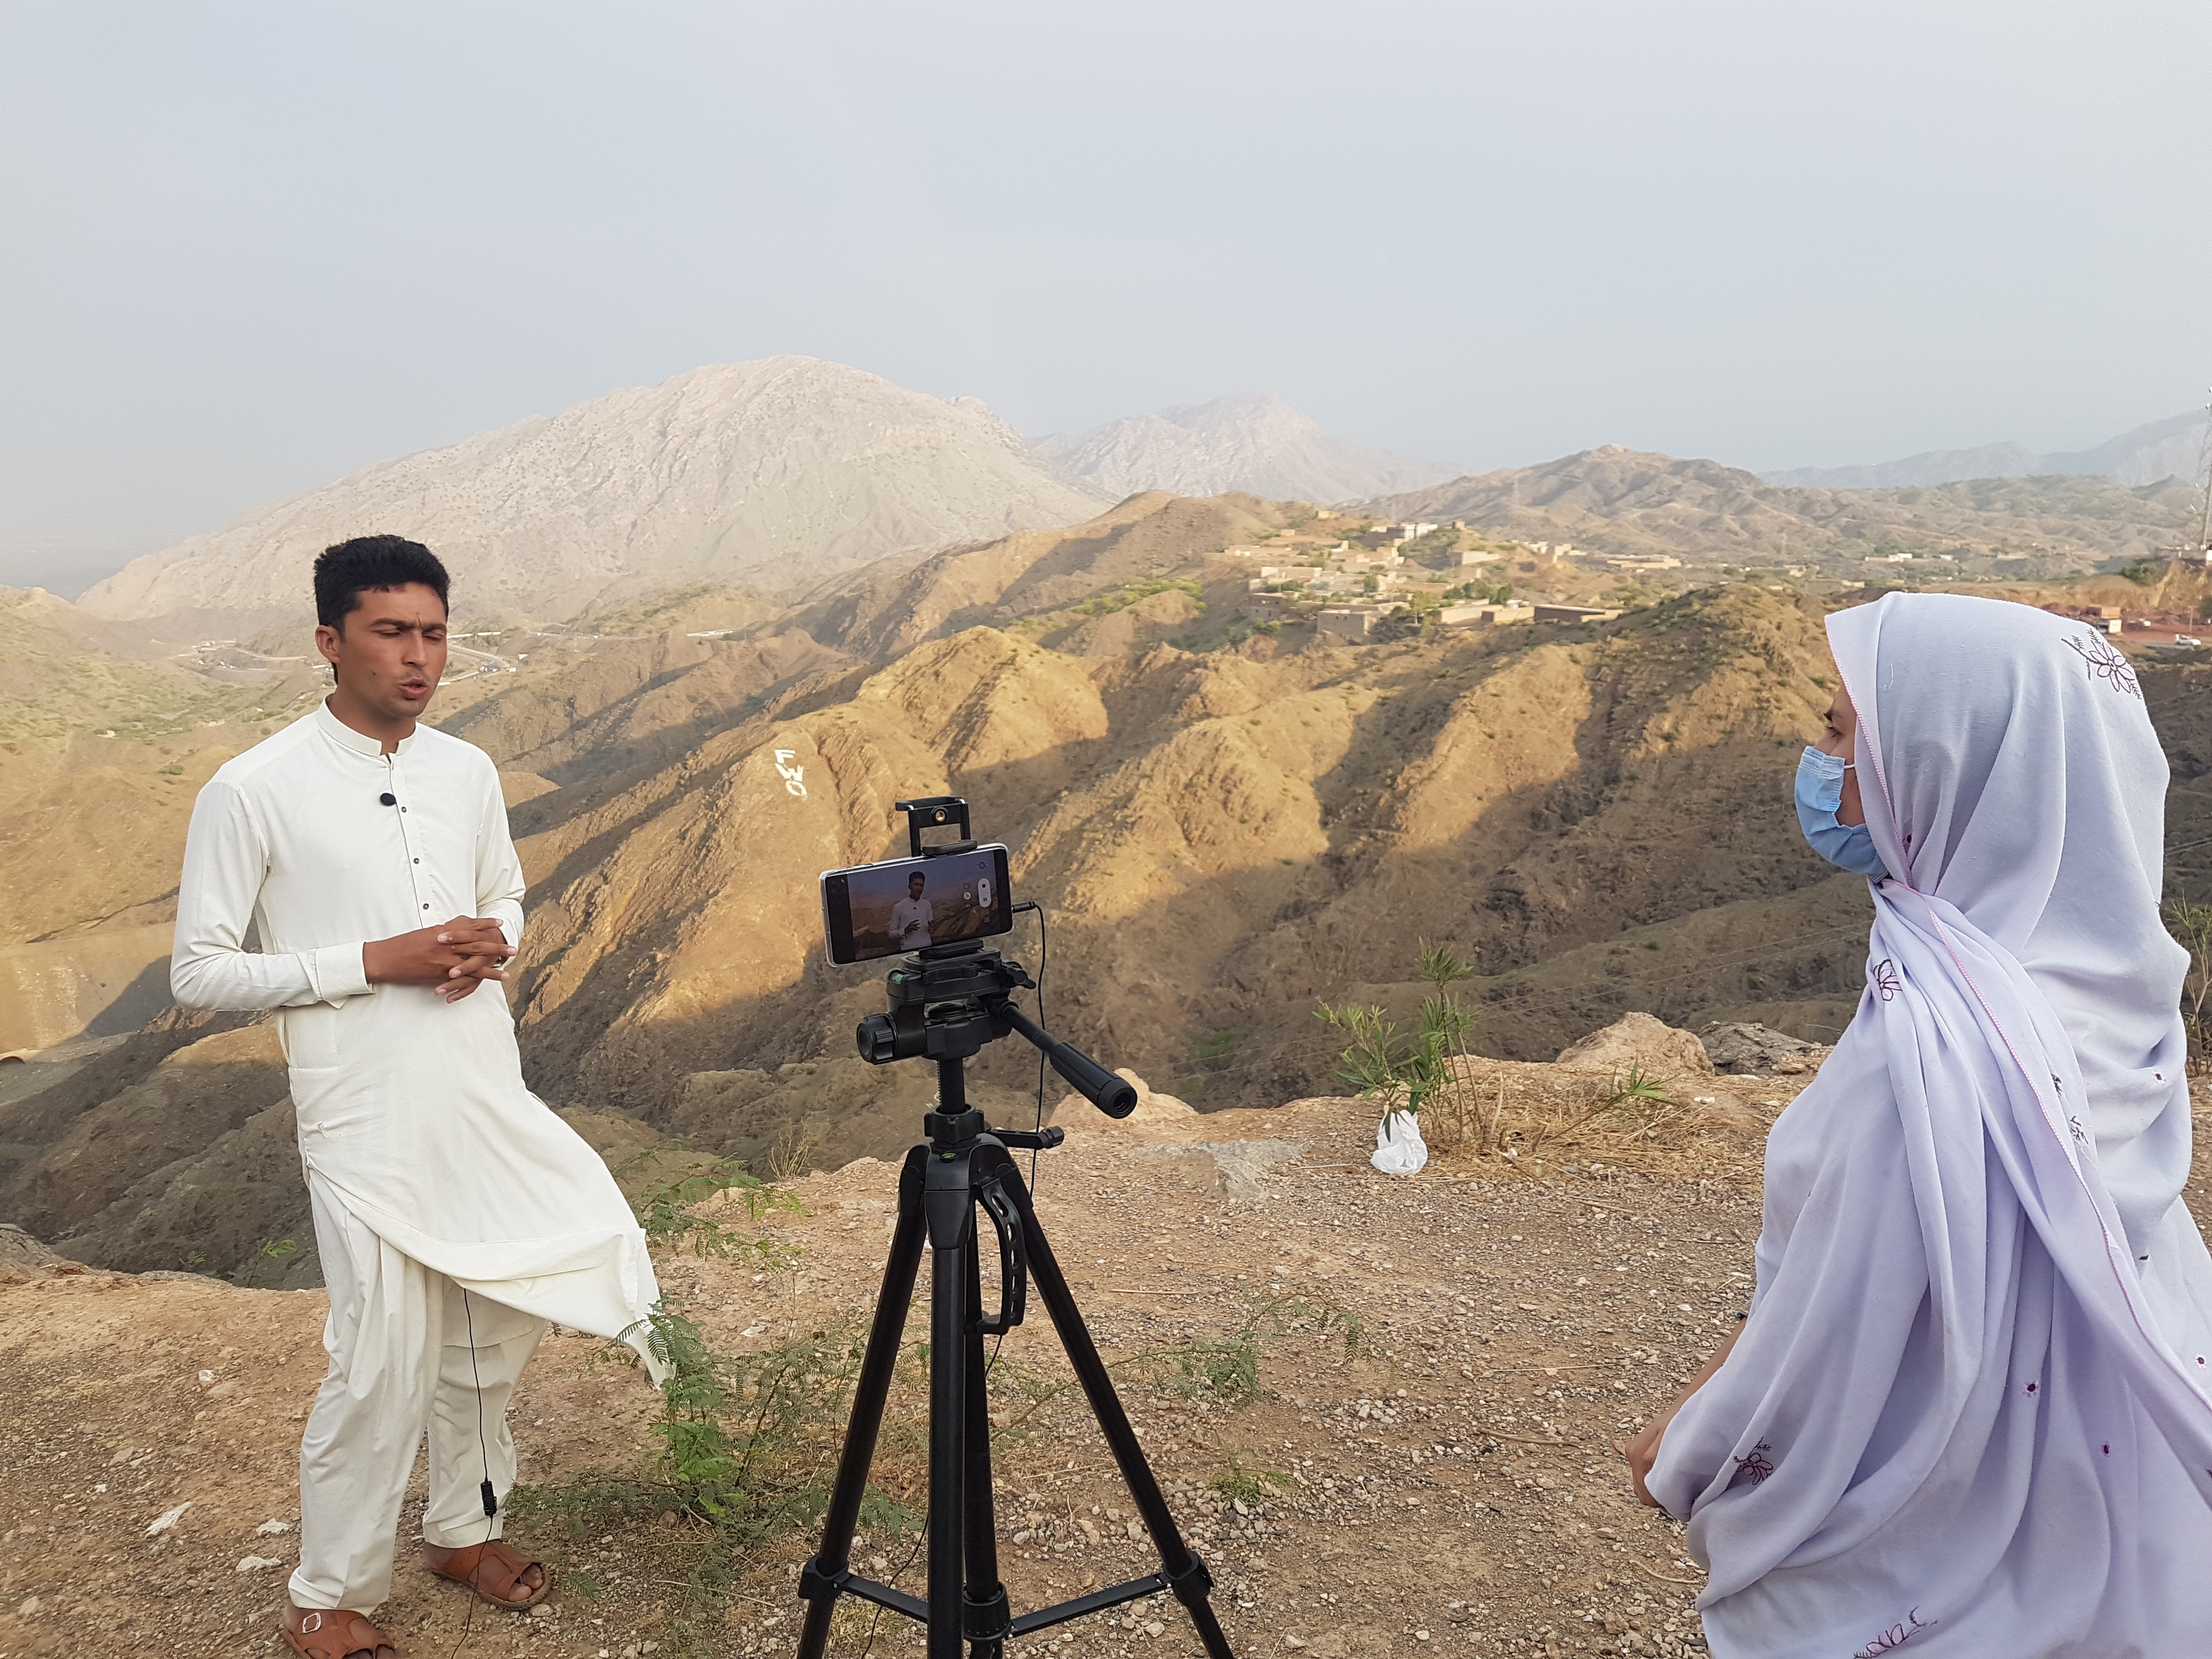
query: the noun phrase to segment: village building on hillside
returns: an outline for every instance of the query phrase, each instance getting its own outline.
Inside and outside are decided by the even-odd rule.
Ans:
[[[1504,624],[1533,621],[1535,607],[1524,601],[1508,601],[1501,603],[1465,603],[1445,605],[1433,613],[1439,625],[1447,628]]]
[[[1561,604],[1537,604],[1533,608],[1533,620],[1539,622],[1593,622],[1615,619],[1621,614],[1620,609],[1583,606]]]
[[[1406,608],[1397,602],[1386,602],[1380,605],[1323,608],[1315,620],[1319,635],[1352,643],[1365,643],[1379,636],[1388,619]]]

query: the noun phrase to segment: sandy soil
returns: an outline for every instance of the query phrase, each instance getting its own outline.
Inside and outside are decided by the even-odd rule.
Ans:
[[[1347,1659],[1455,1649],[1476,1654],[1692,1654],[1703,1649],[1692,1603],[1700,1579],[1672,1522],[1633,1503],[1610,1443],[1668,1398],[1733,1322],[1749,1288],[1760,1130],[1790,1092],[1783,1080],[1711,1079],[1693,1155],[1667,1176],[1561,1169],[1535,1178],[1459,1151],[1410,1179],[1370,1170],[1371,1113],[1346,1100],[1110,1127],[1086,1110],[1066,1114],[1071,1144],[1042,1158],[1039,1208],[1110,1364],[1188,1338],[1227,1338],[1287,1297],[1353,1314],[1365,1328],[1359,1352],[1310,1323],[1263,1346],[1261,1400],[1241,1411],[1182,1396],[1127,1371],[1124,1395],[1176,1512],[1217,1577],[1216,1602],[1239,1655]],[[241,1291],[207,1279],[38,1267],[0,1272],[0,1381],[12,1403],[0,1471],[9,1501],[0,1548],[0,1656],[90,1653],[109,1632],[131,1652],[280,1653],[272,1626],[295,1550],[297,1430],[320,1373],[321,1293]],[[381,1620],[410,1654],[621,1655],[678,1650],[682,1583],[699,1540],[672,1516],[571,1540],[537,1535],[558,1587],[539,1617],[477,1610],[405,1557]],[[1003,1565],[1017,1610],[1148,1570],[1121,1484],[1080,1410],[995,1388]],[[800,1254],[788,1273],[711,1258],[665,1262],[665,1284],[721,1346],[765,1344],[868,1310],[894,1198],[895,1166],[866,1161],[796,1183],[805,1212],[773,1225]],[[589,1468],[635,1469],[658,1397],[591,1338],[549,1338],[514,1406],[525,1481],[544,1489]],[[796,1633],[795,1567],[811,1541],[795,1538],[739,1566],[740,1591],[701,1651],[788,1655]],[[1017,1659],[1200,1651],[1176,1607],[1140,1604],[1016,1646]],[[1006,1378],[1051,1379],[1058,1349],[1042,1316],[1006,1341]],[[1235,1467],[1274,1479],[1241,1511],[1212,1485]],[[857,1551],[864,1570],[890,1577],[909,1552],[874,1538]],[[920,1632],[888,1620],[874,1647],[918,1646]],[[866,1621],[840,1626],[840,1659],[864,1651]],[[897,1581],[919,1591],[918,1560]]]

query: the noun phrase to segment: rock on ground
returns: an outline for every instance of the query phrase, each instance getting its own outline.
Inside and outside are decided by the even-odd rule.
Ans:
[[[1816,1069],[1826,1050],[1820,1046],[1753,1022],[1720,1022],[1704,1026],[1698,1036],[1717,1073],[1736,1075],[1799,1075]]]
[[[1633,1012],[1571,1045],[1558,1055],[1557,1064],[1592,1068],[1610,1066],[1625,1071],[1632,1066],[1662,1077],[1677,1080],[1713,1075],[1716,1066],[1697,1035],[1667,1025],[1649,1013]]]

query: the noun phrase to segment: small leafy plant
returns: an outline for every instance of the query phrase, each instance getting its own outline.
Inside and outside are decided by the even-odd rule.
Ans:
[[[1401,1111],[1418,1115],[1431,1097],[1455,1085],[1452,1060],[1465,1053],[1475,1016],[1447,991],[1424,1000],[1417,1030],[1407,1034],[1379,1006],[1322,1005],[1316,1018],[1349,1034],[1350,1042],[1340,1054],[1337,1075],[1364,1097],[1380,1099],[1387,1114]]]
[[[1616,1079],[1613,1087],[1603,1099],[1601,1109],[1615,1111],[1643,1106],[1663,1106],[1674,1103],[1672,1096],[1662,1082],[1644,1072],[1639,1065],[1632,1064],[1626,1076]]]
[[[1229,1455],[1227,1468],[1207,1484],[1227,1502],[1253,1504],[1264,1501],[1271,1491],[1287,1489],[1294,1483],[1285,1473],[1246,1464],[1241,1454],[1232,1450]]]
[[[635,1190],[630,1202],[650,1249],[725,1258],[748,1253],[759,1255],[772,1265],[783,1266],[781,1248],[772,1241],[747,1237],[695,1210],[697,1206],[719,1194],[733,1191],[740,1197],[749,1220],[757,1223],[772,1213],[796,1213],[800,1207],[794,1194],[751,1176],[740,1161],[698,1155],[669,1179],[659,1179]],[[632,1159],[616,1172],[619,1176],[636,1176],[641,1160]],[[653,1172],[664,1176],[670,1172],[664,1169]]]
[[[1419,943],[1418,951],[1420,975],[1442,989],[1455,982],[1468,978],[1473,971],[1471,966],[1445,945],[1431,946],[1425,939]]]

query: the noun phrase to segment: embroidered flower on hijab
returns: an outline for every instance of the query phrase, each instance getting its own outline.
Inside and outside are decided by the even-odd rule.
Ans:
[[[1901,989],[1901,981],[1893,967],[1892,959],[1885,958],[1873,967],[1870,975],[1870,983],[1883,1002],[1893,1000]]]
[[[1917,1632],[1942,1622],[1938,1620],[1920,1621],[1915,1607],[1908,1614],[1909,1624],[1898,1624],[1881,1632],[1870,1643],[1854,1655],[1852,1659],[1875,1659],[1905,1645]]]
[[[1747,1480],[1754,1485],[1761,1484],[1775,1472],[1775,1465],[1766,1455],[1773,1449],[1770,1443],[1762,1441],[1756,1444],[1752,1453],[1743,1457],[1733,1458],[1736,1471],[1729,1482],[1732,1487]]]
[[[2079,635],[2069,635],[2063,642],[2081,658],[2092,679],[2105,679],[2112,688],[2141,699],[2142,694],[2136,675],[2124,654],[2104,636],[2091,631]]]

